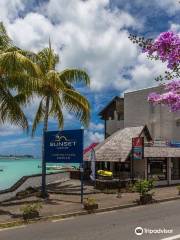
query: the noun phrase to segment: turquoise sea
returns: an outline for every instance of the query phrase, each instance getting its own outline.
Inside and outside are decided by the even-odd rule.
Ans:
[[[2,171],[0,171],[0,190],[6,189],[7,188],[11,186],[22,177],[28,175],[41,173],[42,169],[37,167],[42,164],[40,159],[0,159],[0,169],[4,170]],[[53,165],[63,165],[62,163],[58,164],[54,163],[49,163],[47,164],[48,166]],[[49,172],[53,172],[51,169],[50,171],[46,171]],[[71,165],[70,163],[69,166]],[[72,164],[75,165],[77,164]]]

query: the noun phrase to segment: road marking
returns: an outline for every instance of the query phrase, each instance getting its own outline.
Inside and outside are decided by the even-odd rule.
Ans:
[[[71,220],[75,218],[76,217],[68,217],[70,218],[65,218],[54,220],[52,220],[53,223],[61,221]]]
[[[161,205],[165,204],[169,204],[174,203],[177,201],[173,200],[172,201],[160,202]]]
[[[116,213],[118,211],[116,210],[111,210],[113,211],[109,211],[103,212],[95,213],[95,215],[101,215],[111,213]]]
[[[136,206],[135,207],[131,207],[128,209],[129,208],[125,208],[132,211],[137,210],[138,210],[142,208],[145,208],[145,206]]]
[[[15,230],[13,229],[24,228],[27,226],[25,225],[20,225],[22,226],[18,226],[5,228],[0,229],[0,231]]]
[[[180,233],[179,235],[175,235],[170,237],[161,239],[162,240],[171,240],[180,239]]]

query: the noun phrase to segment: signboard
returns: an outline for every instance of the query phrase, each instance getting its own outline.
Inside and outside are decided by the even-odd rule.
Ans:
[[[54,163],[82,163],[83,161],[83,131],[84,130],[80,129],[79,130],[75,130],[55,131],[48,131],[44,133],[44,154],[45,162]]]
[[[142,137],[135,137],[137,138],[132,138],[132,154],[133,160],[140,160],[144,158],[144,138]]]
[[[169,146],[173,147],[180,148],[180,141],[171,140],[169,143]]]

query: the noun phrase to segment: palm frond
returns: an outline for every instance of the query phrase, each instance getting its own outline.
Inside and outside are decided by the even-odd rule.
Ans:
[[[62,104],[61,100],[58,95],[53,95],[51,98],[51,108],[49,114],[51,116],[57,118],[58,122],[58,126],[61,130],[63,128],[64,124],[64,119],[62,109]]]
[[[14,96],[14,100],[18,103],[17,104],[25,106],[23,105],[26,105],[28,102],[29,104],[29,99],[28,99],[26,94],[24,93],[18,93],[18,94]]]
[[[63,71],[59,74],[60,79],[64,82],[66,82],[70,84],[77,83],[82,83],[88,86],[90,85],[90,79],[87,73],[86,72],[86,71],[79,69],[67,69]]]
[[[66,89],[66,90],[63,94],[63,98],[62,96],[64,106],[66,107],[69,112],[73,113],[81,122],[83,125],[87,127],[89,123],[90,115],[90,106],[88,101],[86,98],[76,91],[70,89]]]
[[[11,52],[7,52],[0,54],[0,68],[5,74],[9,74],[12,75],[19,72],[20,73],[24,71],[31,75],[32,76],[37,77],[41,75],[41,72],[38,66],[35,64],[29,59],[17,51],[13,51]]]
[[[45,48],[37,54],[36,59],[37,64],[38,64],[43,72],[46,73],[50,70],[55,70],[55,65],[59,62],[59,58],[57,54],[55,54],[53,50],[49,48]]]
[[[45,112],[43,104],[44,98],[42,98],[40,102],[39,106],[34,119],[32,127],[32,136],[34,136],[38,123],[39,124],[42,119],[43,121],[43,119]]]
[[[2,77],[1,80],[11,89],[15,89],[19,92],[23,92],[21,91],[25,92],[23,93],[27,92],[27,94],[31,92],[31,93],[37,89],[40,84],[40,80],[37,78],[32,77],[26,72],[15,72],[12,74],[7,74],[4,76],[4,80]]]
[[[7,34],[6,30],[3,23],[1,21],[0,23],[0,49],[4,49],[3,50],[7,48],[12,45],[12,41],[11,40]]]
[[[64,83],[59,79],[59,75],[57,71],[53,70],[50,70],[46,75],[46,77],[48,84],[59,91],[60,89],[62,92],[65,87]]]
[[[3,123],[6,121],[19,126],[23,128],[24,129],[28,130],[28,122],[15,97],[14,98],[8,89],[4,89],[4,85],[3,87],[0,83],[0,118]]]

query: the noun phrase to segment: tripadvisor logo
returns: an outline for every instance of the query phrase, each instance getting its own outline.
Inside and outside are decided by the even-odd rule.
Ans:
[[[54,142],[50,142],[50,147],[69,147],[76,146],[76,141],[72,140],[70,140],[65,136],[58,134],[56,134],[55,137]]]
[[[136,227],[135,230],[135,234],[139,236],[143,234],[143,228],[141,227]]]
[[[173,233],[173,229],[167,229],[163,228],[153,229],[148,228],[136,227],[135,230],[135,234],[139,236],[143,234],[169,234]]]

